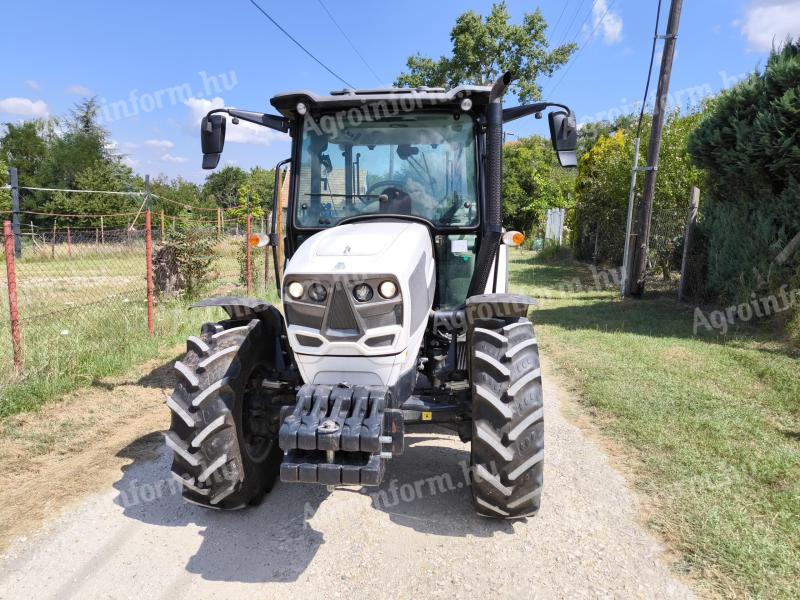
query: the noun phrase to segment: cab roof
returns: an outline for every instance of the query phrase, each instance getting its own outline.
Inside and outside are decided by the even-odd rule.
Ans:
[[[478,108],[489,104],[490,86],[459,86],[449,90],[437,87],[358,89],[345,89],[331,92],[327,96],[304,90],[287,92],[274,96],[270,102],[283,116],[293,119],[297,116],[296,107],[299,102],[303,102],[311,112],[330,112],[379,103],[397,103],[401,109],[408,110],[409,102],[412,102],[411,109],[435,107],[457,107],[464,98],[471,98],[474,107]]]

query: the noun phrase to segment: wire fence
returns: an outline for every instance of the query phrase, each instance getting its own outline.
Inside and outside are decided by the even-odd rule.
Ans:
[[[270,273],[271,258],[264,248],[251,248],[247,238],[248,228],[255,232],[265,232],[265,219],[221,219],[215,208],[209,215],[199,210],[192,216],[151,213],[145,205],[136,213],[91,214],[47,213],[40,211],[18,211],[19,227],[14,231],[9,214],[0,215],[4,223],[3,263],[0,278],[0,415],[19,410],[19,405],[38,405],[37,397],[51,395],[54,390],[71,388],[70,382],[87,383],[154,355],[159,349],[173,345],[213,316],[187,310],[192,301],[202,295],[254,295],[275,300],[274,275]],[[124,218],[125,226],[106,227]]]

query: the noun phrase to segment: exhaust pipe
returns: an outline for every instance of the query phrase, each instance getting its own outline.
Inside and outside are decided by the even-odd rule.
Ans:
[[[475,267],[469,289],[469,297],[484,293],[489,276],[499,245],[502,233],[502,143],[503,131],[502,98],[513,79],[511,72],[507,72],[493,84],[490,93],[490,103],[487,110],[486,141],[485,145],[486,163],[486,195],[483,230],[483,238],[476,258]]]

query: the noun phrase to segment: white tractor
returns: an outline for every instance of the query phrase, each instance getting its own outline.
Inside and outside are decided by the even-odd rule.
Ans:
[[[187,356],[175,365],[179,381],[168,403],[173,420],[165,441],[174,453],[173,469],[187,500],[210,507],[234,510],[260,501],[276,480],[337,486],[380,486],[388,461],[403,452],[405,430],[415,424],[432,423],[452,429],[471,444],[471,487],[476,510],[486,517],[515,518],[536,514],[540,504],[543,467],[543,400],[537,341],[527,314],[534,300],[507,293],[507,246],[520,244],[522,235],[502,229],[502,123],[557,107],[548,114],[553,145],[563,166],[574,166],[577,135],[574,116],[566,106],[544,102],[504,109],[501,98],[512,80],[508,73],[490,87],[346,90],[323,96],[304,91],[277,95],[270,101],[281,115],[270,115],[229,108],[212,110],[202,122],[203,168],[216,168],[223,149],[227,115],[291,134],[292,142],[288,213],[284,238],[274,231],[264,243],[283,246],[287,260],[279,287],[283,311],[253,298],[211,298],[196,305],[222,307],[230,318],[203,327],[199,336],[189,338]]]

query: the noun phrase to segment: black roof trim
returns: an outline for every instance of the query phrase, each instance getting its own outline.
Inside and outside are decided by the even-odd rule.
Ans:
[[[409,101],[413,98],[413,109],[432,107],[457,107],[463,98],[468,97],[472,100],[474,106],[483,106],[489,103],[490,86],[459,86],[449,90],[438,88],[396,88],[355,90],[351,89],[336,91],[327,96],[321,96],[311,91],[301,90],[279,94],[273,97],[270,102],[283,116],[292,119],[296,117],[296,107],[299,102],[303,102],[313,112],[317,110],[331,111],[344,110],[354,107],[361,107],[369,104],[399,102],[402,110]]]

